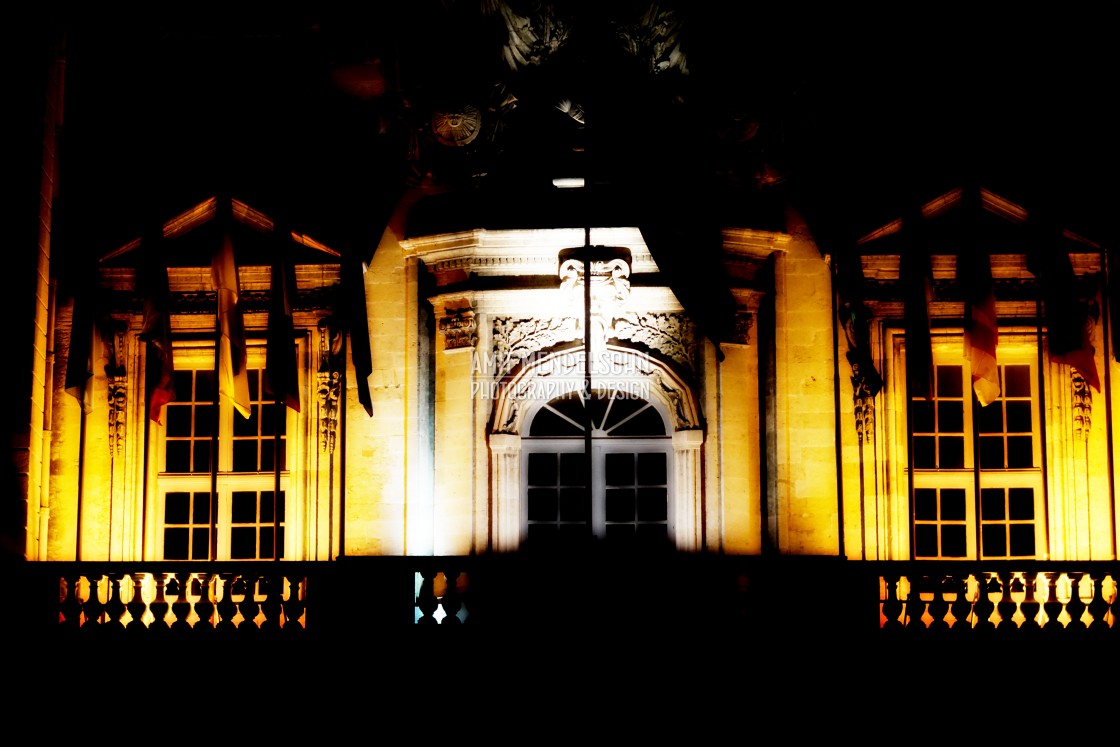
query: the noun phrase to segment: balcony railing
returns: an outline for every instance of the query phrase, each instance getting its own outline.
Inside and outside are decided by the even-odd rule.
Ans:
[[[862,562],[824,557],[762,557],[691,555],[546,557],[492,555],[472,557],[411,557],[349,558],[327,563],[97,563],[24,563],[4,569],[4,621],[26,634],[45,635],[56,641],[104,639],[141,640],[333,641],[389,630],[455,627],[502,633],[561,628],[567,631],[599,631],[614,626],[782,635],[851,641],[1120,639],[1116,602],[1120,562]]]
[[[971,562],[880,564],[880,627],[886,637],[906,636],[928,638],[998,637],[1008,639],[1107,637],[1120,638],[1116,604],[1120,566],[1115,563],[1073,562]]]

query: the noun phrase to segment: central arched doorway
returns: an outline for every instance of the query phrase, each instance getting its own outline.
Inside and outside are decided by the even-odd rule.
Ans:
[[[651,549],[668,547],[672,536],[673,446],[666,416],[654,403],[616,389],[603,389],[586,398],[577,391],[551,400],[535,410],[522,436],[522,538],[527,548],[549,548],[582,546],[597,540],[612,549],[636,548]],[[590,460],[585,455],[587,422],[592,429]]]

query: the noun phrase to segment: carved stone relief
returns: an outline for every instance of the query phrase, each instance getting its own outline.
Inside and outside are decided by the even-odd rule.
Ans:
[[[469,307],[460,309],[448,309],[443,317],[438,320],[438,326],[440,333],[444,336],[445,350],[472,348],[477,342],[477,320],[473,311]]]
[[[696,341],[694,324],[685,315],[677,313],[637,313],[615,320],[613,332],[616,339],[640,343],[691,370],[695,370]]]
[[[533,319],[514,319],[507,317],[495,318],[492,329],[494,361],[494,379],[500,379],[506,376],[527,358],[538,352],[552,347],[560,343],[574,341],[582,339],[581,325],[576,317],[567,316]]]
[[[629,314],[630,288],[630,267],[626,260],[617,257],[606,260],[594,260],[590,261],[591,282],[589,322],[591,326],[591,340],[594,347],[602,348],[608,339],[613,336],[615,320]],[[561,282],[561,292],[566,295],[576,317],[582,322],[584,298],[583,260],[578,259],[566,259],[561,264],[558,272]]]

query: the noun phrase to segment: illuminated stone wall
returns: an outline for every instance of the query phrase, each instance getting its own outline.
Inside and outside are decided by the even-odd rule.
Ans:
[[[784,554],[835,555],[838,551],[836,452],[832,292],[828,266],[806,232],[795,228],[786,252],[775,255],[774,284],[775,314],[775,394],[776,440],[777,546]]]

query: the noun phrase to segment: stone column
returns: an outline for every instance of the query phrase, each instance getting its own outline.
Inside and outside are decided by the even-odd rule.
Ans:
[[[520,473],[521,451],[521,437],[516,434],[494,433],[489,436],[489,444],[491,453],[492,491],[494,506],[493,520],[494,536],[494,548],[499,552],[513,551],[519,548],[521,527]]]
[[[677,430],[673,434],[674,458],[673,514],[675,542],[678,549],[684,551],[696,551],[701,547],[700,527],[703,502],[701,480],[701,449],[704,439],[703,430]]]

